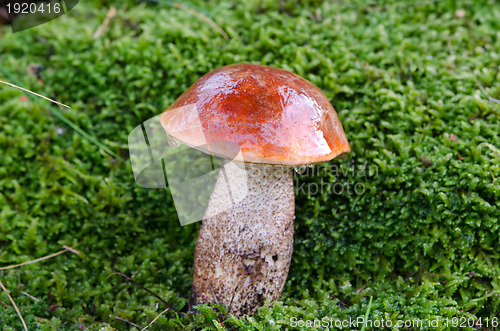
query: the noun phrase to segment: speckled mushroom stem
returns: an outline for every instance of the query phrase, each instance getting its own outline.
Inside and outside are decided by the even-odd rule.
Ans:
[[[230,308],[230,312],[238,316],[254,314],[259,307],[268,299],[272,301],[279,299],[287,277],[293,249],[294,192],[293,187],[293,168],[276,165],[246,164],[246,196],[232,208],[212,217],[207,217],[203,220],[197,240],[194,265],[194,278],[189,303],[191,307],[203,303],[218,303]],[[223,199],[223,186],[228,184],[222,178],[231,169],[226,167],[226,173],[221,171],[210,200],[207,211]],[[230,187],[245,189],[244,183],[232,183]],[[245,179],[235,175],[236,181]]]

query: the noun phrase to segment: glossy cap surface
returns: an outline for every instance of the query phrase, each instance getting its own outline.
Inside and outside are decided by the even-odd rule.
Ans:
[[[317,163],[327,161],[350,151],[350,147],[341,124],[334,109],[322,91],[308,80],[285,70],[261,65],[247,64],[236,64],[219,68],[208,73],[181,95],[161,116],[162,125],[168,134],[183,143],[211,154],[234,159],[234,148],[225,148],[225,143],[232,144],[236,143],[240,148],[239,161],[258,163],[291,165],[292,166]]]

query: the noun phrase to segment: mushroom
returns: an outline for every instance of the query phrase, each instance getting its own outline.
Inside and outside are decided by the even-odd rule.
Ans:
[[[161,116],[161,123],[167,134],[182,143],[211,154],[241,162],[245,168],[245,177],[238,171],[238,167],[226,166],[221,171],[209,200],[196,243],[193,282],[189,303],[190,307],[205,303],[217,303],[228,307],[230,312],[238,316],[254,313],[267,299],[274,301],[280,298],[287,277],[293,249],[294,217],[295,202],[293,182],[293,171],[295,167],[323,162],[348,153],[350,147],[336,112],[322,91],[308,80],[285,70],[261,65],[247,64],[236,64],[219,68],[205,75],[178,98]],[[238,194],[241,198],[229,208],[220,207],[228,204],[227,184],[224,178],[229,178],[233,196]],[[240,151],[236,159],[230,148],[225,148],[224,142],[239,145]],[[202,128],[202,134],[194,126],[193,115],[198,117]]]

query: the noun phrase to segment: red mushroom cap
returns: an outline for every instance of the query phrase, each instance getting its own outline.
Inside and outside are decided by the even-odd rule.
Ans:
[[[349,152],[350,147],[341,124],[334,109],[323,92],[309,81],[295,74],[282,69],[260,65],[248,64],[236,64],[219,68],[206,74],[180,96],[161,116],[162,125],[169,135],[187,145],[221,157],[234,158],[234,152],[224,148],[222,142],[235,143],[240,146],[242,161],[255,163],[278,164],[293,166],[323,162]]]

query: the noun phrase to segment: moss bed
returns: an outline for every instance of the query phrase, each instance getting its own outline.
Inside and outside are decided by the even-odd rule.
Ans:
[[[107,15],[110,3],[81,1],[71,12],[46,24],[15,34],[5,25],[0,34],[0,78],[68,104],[73,108],[66,109],[0,84],[0,267],[28,261],[59,251],[65,245],[80,251],[79,255],[68,252],[47,260],[0,272],[0,278],[21,311],[29,330],[135,330],[128,321],[144,327],[166,308],[162,302],[113,272],[114,266],[182,311],[186,311],[192,275],[193,254],[199,223],[180,227],[169,190],[142,188],[135,183],[128,157],[127,136],[137,125],[159,113],[203,74],[222,65],[240,62],[260,63],[285,68],[310,80],[324,91],[338,112],[353,150],[346,159],[333,161],[303,175],[295,174],[297,199],[293,261],[281,301],[262,307],[254,317],[239,319],[225,315],[223,309],[200,308],[201,314],[179,317],[167,310],[148,330],[262,330],[301,329],[299,324],[325,318],[342,321],[364,316],[372,297],[369,317],[372,321],[439,320],[439,325],[413,329],[454,330],[453,318],[475,322],[478,329],[492,330],[500,311],[500,104],[500,6],[494,1],[425,1],[410,3],[395,1],[316,1],[248,1],[227,2],[115,2],[116,15],[98,37],[92,37]],[[22,330],[22,324],[5,291],[0,292],[0,330]],[[229,35],[227,40],[206,18],[210,18]],[[317,324],[308,329],[325,329]],[[88,133],[83,137],[75,127]],[[360,329],[351,325],[342,329]]]

